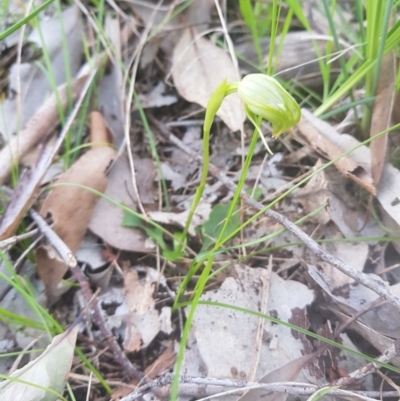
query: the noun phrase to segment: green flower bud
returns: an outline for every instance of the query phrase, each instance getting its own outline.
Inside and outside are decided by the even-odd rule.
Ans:
[[[253,121],[255,115],[271,122],[273,127],[272,137],[276,137],[290,128],[299,122],[301,115],[300,107],[290,94],[281,86],[277,80],[265,74],[249,74],[242,79],[238,84],[237,89],[238,94],[244,103],[246,112],[249,118]]]

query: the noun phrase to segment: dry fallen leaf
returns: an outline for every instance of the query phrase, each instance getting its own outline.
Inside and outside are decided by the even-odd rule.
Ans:
[[[119,207],[111,203],[105,199],[100,199],[93,212],[89,225],[89,229],[95,234],[100,237],[108,244],[118,249],[134,252],[148,253],[154,251],[155,247],[154,242],[148,241],[143,231],[139,229],[129,228],[123,226],[124,211]],[[133,210],[137,211],[137,203],[134,193],[129,166],[125,157],[119,157],[112,167],[108,177],[108,184],[104,194],[116,202],[123,204]],[[142,164],[140,160],[136,160],[135,163],[137,170],[138,189],[143,202],[151,196],[146,185],[152,185],[152,179],[148,180],[148,174],[152,175],[154,168],[154,163],[146,162]],[[142,192],[142,179],[147,178],[144,182],[144,189]]]
[[[225,78],[230,82],[239,81],[232,60],[226,52],[207,39],[204,38],[191,28],[186,28],[183,32],[173,52],[173,60],[172,75],[176,88],[180,95],[188,101],[197,103],[205,108],[212,93]],[[226,98],[223,103],[217,114],[232,131],[237,131],[241,129],[245,117],[240,100],[237,96],[233,95]]]
[[[90,150],[79,158],[76,163],[59,178],[56,186],[50,193],[42,206],[41,213],[44,217],[50,215],[54,224],[54,230],[67,245],[73,251],[77,249],[85,233],[94,208],[99,198],[98,195],[85,188],[74,186],[75,185],[83,186],[103,193],[106,188],[107,182],[106,170],[110,163],[115,158],[116,154],[114,149],[105,145],[104,147],[96,147]]]
[[[299,140],[308,144],[318,153],[329,160],[333,160],[343,154],[345,151],[351,149],[342,143],[347,138],[345,134],[341,135],[329,124],[321,120],[305,109],[302,109],[302,117],[297,126],[301,135],[296,134]],[[357,162],[354,157],[354,153],[341,157],[334,163],[338,170],[345,176],[351,179],[371,193],[375,195],[376,189],[372,177],[370,163],[366,164]]]
[[[204,305],[199,305],[196,310],[192,328],[201,357],[207,367],[208,376],[212,377],[248,379],[252,369],[253,354],[261,353],[254,380],[259,380],[268,373],[309,352],[306,338],[293,332],[288,328],[266,321],[263,332],[263,340],[260,347],[256,347],[256,335],[259,321],[256,316],[234,310]],[[266,269],[252,268],[242,265],[235,265],[230,277],[226,278],[219,289],[206,292],[202,295],[201,300],[225,303],[258,312],[262,302],[263,292],[261,288],[267,275]],[[301,283],[289,280],[285,281],[276,274],[272,272],[269,288],[267,314],[272,314],[285,321],[307,328],[307,316],[306,307],[314,300],[314,293]],[[184,368],[193,362],[186,359]]]
[[[44,389],[35,386],[45,387],[57,393],[62,393],[66,378],[70,370],[74,354],[75,346],[78,330],[78,325],[55,337],[52,342],[46,349],[41,356],[14,372],[11,377],[25,382],[32,383],[32,385],[10,380],[6,380],[0,383],[0,397],[2,400],[25,401],[37,401],[41,400],[50,401],[54,401],[58,399],[57,395],[48,392]]]
[[[325,209],[320,211],[315,217],[319,223],[326,227],[329,221],[333,221],[344,237],[350,238],[358,236],[371,237],[378,237],[385,234],[373,217],[367,220],[366,211],[359,207],[359,200],[357,200],[350,194],[346,188],[348,180],[340,174],[334,166],[330,166],[311,178],[305,186],[295,191],[298,196],[298,200],[302,205],[306,213],[311,213],[324,204],[327,205]],[[321,159],[313,167],[318,168],[324,164]],[[325,228],[325,238],[328,233]]]
[[[189,210],[185,211],[180,213],[166,212],[156,211],[148,213],[148,218],[160,224],[165,224],[174,225],[184,229],[189,214]],[[194,213],[188,232],[193,238],[196,234],[196,227],[200,226],[206,222],[211,212],[211,204],[206,202],[201,202]]]
[[[157,376],[161,374],[172,366],[175,362],[176,358],[176,354],[174,350],[174,344],[172,341],[171,343],[164,352],[160,355],[158,357],[154,362],[145,369],[145,375],[148,380],[154,380]]]
[[[160,324],[158,312],[155,308],[155,302],[153,297],[154,289],[154,284],[149,275],[147,273],[145,278],[140,280],[137,271],[129,268],[124,268],[124,281],[125,295],[128,311],[126,323],[125,336],[123,345],[126,352],[133,352],[138,351],[143,347],[147,347],[158,333],[160,329]]]
[[[94,208],[99,199],[98,195],[90,191],[90,188],[102,193],[106,190],[107,182],[106,170],[116,155],[115,150],[108,146],[100,146],[106,142],[107,132],[102,117],[98,112],[92,116],[92,127],[96,127],[92,137],[95,145],[78,159],[57,181],[58,186],[53,189],[43,203],[41,214],[45,217],[50,216],[54,224],[53,229],[58,235],[73,252],[78,248],[86,232]],[[57,269],[56,277],[62,276],[69,269],[65,264],[63,269],[56,257],[47,253],[43,246],[39,251],[38,268],[38,273],[47,285],[46,292],[50,301],[54,296],[54,290],[59,282],[49,282],[49,276],[56,274],[52,270]]]
[[[391,123],[391,119],[395,96],[396,72],[396,60],[393,52],[390,52],[384,57],[380,74],[372,117],[370,135],[372,137],[389,128]],[[381,177],[385,161],[388,137],[387,133],[377,138],[372,141],[370,146],[371,154],[371,168],[374,185],[377,186]]]

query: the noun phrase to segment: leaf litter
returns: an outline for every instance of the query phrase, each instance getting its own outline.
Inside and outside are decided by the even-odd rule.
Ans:
[[[77,372],[88,378],[91,368],[72,356],[76,343],[98,371],[87,399],[97,400],[125,398],[156,382],[147,398],[168,399],[169,386],[157,385],[182,362],[180,399],[193,399],[221,392],[221,399],[251,399],[286,400],[288,393],[251,388],[224,395],[224,391],[235,387],[232,383],[289,384],[294,392],[298,381],[312,392],[334,384],[365,366],[363,359],[347,350],[378,356],[395,345],[399,324],[397,307],[383,302],[379,295],[322,260],[273,218],[263,215],[241,228],[255,213],[244,203],[248,194],[267,205],[289,189],[291,193],[279,199],[272,208],[299,225],[302,231],[322,244],[323,251],[344,261],[357,272],[364,273],[393,296],[400,297],[396,268],[387,263],[398,256],[399,240],[386,247],[379,245],[390,227],[392,236],[400,231],[398,211],[398,170],[387,157],[389,135],[373,141],[369,149],[348,133],[355,121],[351,112],[335,126],[334,120],[323,121],[304,107],[301,121],[289,137],[270,142],[275,154],[267,157],[263,148],[257,146],[244,183],[242,201],[233,203],[233,191],[219,179],[216,170],[228,175],[234,185],[241,183],[242,162],[249,149],[250,128],[244,121],[243,107],[238,97],[230,94],[217,114],[210,147],[213,170],[185,238],[181,238],[200,179],[201,165],[191,152],[202,154],[202,128],[204,109],[212,92],[225,77],[230,83],[255,68],[254,45],[243,32],[232,35],[234,48],[240,57],[239,70],[233,57],[223,45],[219,24],[213,2],[197,0],[176,17],[174,5],[133,2],[112,5],[119,18],[106,12],[103,38],[92,20],[88,22],[83,3],[64,9],[58,18],[40,19],[40,29],[29,29],[24,41],[34,43],[42,62],[44,50],[49,54],[54,84],[34,60],[9,66],[8,97],[0,103],[0,132],[4,145],[0,153],[0,182],[16,189],[7,191],[0,226],[2,257],[16,266],[13,274],[1,263],[0,346],[3,353],[49,347],[37,359],[22,358],[22,365],[0,384],[0,395],[29,400],[55,399],[68,381],[77,399],[86,399],[87,386],[76,380]],[[329,25],[323,12],[316,7],[309,16],[315,32],[295,30],[276,38],[275,56],[284,54],[273,67],[281,79],[297,88],[309,87],[318,93],[324,80],[318,60],[327,57]],[[21,239],[20,235],[31,222],[32,210],[38,210],[83,270],[95,293],[91,302],[101,306],[101,325],[87,309],[88,293],[76,277],[50,236]],[[395,107],[393,53],[384,57],[369,133],[374,135],[389,127]],[[190,269],[209,252],[214,252],[213,276],[209,278],[188,333],[183,328],[191,307],[173,308],[183,278],[189,275],[183,301],[191,301],[199,274]],[[84,93],[87,99],[62,146],[50,147],[70,115],[74,103]],[[66,330],[49,345],[39,308],[50,311]],[[125,84],[133,78],[138,102],[129,110],[132,126],[126,131]],[[89,74],[81,69],[85,42],[91,59],[85,67],[96,66],[95,90],[85,88]],[[130,69],[144,26],[150,36],[143,48],[138,71],[132,74]],[[120,353],[112,351],[100,327],[103,322],[117,341]],[[358,387],[368,392],[375,389],[371,375],[359,377]],[[10,355],[0,367],[5,374],[21,360]],[[214,250],[230,209],[234,211],[223,234],[224,245]],[[356,52],[341,38],[344,61]],[[189,338],[183,361],[179,361],[180,345],[185,334]],[[129,381],[126,360],[142,380]],[[299,185],[301,179],[323,167],[328,160],[334,163]],[[331,79],[338,77],[339,60],[331,62]],[[110,47],[96,53],[97,36]],[[128,151],[135,163],[135,177],[130,173]],[[338,342],[342,349],[325,344],[322,337]],[[263,54],[268,54],[269,40],[261,38]],[[376,204],[365,202],[366,192],[375,198]],[[347,10],[343,8],[342,17],[350,21]],[[130,134],[130,148],[126,147],[126,134]],[[209,379],[207,386],[193,381]],[[392,359],[393,366],[399,367],[398,357]],[[377,253],[382,274],[378,275]],[[14,283],[23,283],[24,292]],[[268,123],[262,129],[271,132]]]

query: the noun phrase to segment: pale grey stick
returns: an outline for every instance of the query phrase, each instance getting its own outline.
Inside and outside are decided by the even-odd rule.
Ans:
[[[250,388],[265,389],[266,393],[274,392],[283,393],[299,396],[310,396],[320,389],[321,387],[312,384],[292,382],[266,383],[248,382],[240,380],[223,379],[200,377],[181,375],[178,380],[182,384],[195,384],[201,386],[213,386],[243,389],[247,390]],[[150,391],[159,388],[166,386],[172,383],[173,379],[173,374],[166,374],[157,379],[138,388],[133,392],[119,400],[122,401],[134,401]],[[398,391],[392,391],[385,392],[375,391],[357,391],[351,392],[347,390],[336,389],[328,393],[331,395],[344,396],[348,397],[350,393],[361,398],[375,398],[379,399],[381,396],[390,397],[398,397]]]

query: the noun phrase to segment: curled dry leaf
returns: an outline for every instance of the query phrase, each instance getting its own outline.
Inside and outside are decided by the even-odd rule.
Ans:
[[[10,380],[6,380],[0,383],[0,398],[3,400],[26,401],[36,401],[40,400],[53,401],[58,400],[57,393],[62,393],[66,378],[70,370],[74,354],[75,346],[78,330],[78,325],[55,337],[52,342],[45,350],[42,355],[22,368],[12,373],[11,377],[22,382]],[[43,387],[51,390],[57,394],[46,392]],[[32,383],[30,385],[24,383]]]
[[[188,101],[197,103],[205,108],[212,93],[225,78],[228,82],[239,81],[232,60],[226,52],[207,39],[204,38],[191,28],[187,28],[183,32],[173,52],[173,59],[172,76],[177,90],[182,97]],[[223,103],[217,114],[232,131],[237,131],[241,129],[245,117],[239,97],[234,95],[226,98]]]
[[[396,79],[396,61],[393,52],[389,52],[383,59],[381,73],[379,78],[375,102],[372,117],[370,135],[372,137],[385,130],[390,127],[392,112],[394,104],[394,100]],[[388,132],[373,140],[370,145],[371,155],[371,166],[374,185],[377,186],[381,177],[385,162],[388,136]]]
[[[335,159],[351,148],[344,146],[345,134],[341,135],[332,127],[327,123],[321,120],[305,109],[302,109],[302,117],[297,126],[301,134],[296,134],[297,139],[308,144],[318,153],[329,160]],[[372,177],[370,163],[366,164],[358,162],[354,157],[354,153],[341,157],[334,163],[338,170],[345,176],[351,179],[372,194],[376,194],[376,189]]]
[[[391,229],[393,233],[397,235],[400,231],[400,171],[394,167],[389,163],[385,163],[383,169],[381,178],[377,187],[374,186],[371,173],[371,156],[370,149],[365,146],[358,146],[361,144],[353,137],[346,134],[340,134],[327,124],[321,121],[305,110],[303,110],[303,118],[299,124],[303,140],[307,137],[307,141],[318,153],[325,153],[325,157],[332,158],[337,155],[355,148],[349,155],[343,157],[335,164],[339,171],[347,177],[353,180],[371,193],[375,194],[381,206],[384,224]],[[396,249],[400,252],[400,242],[393,242]],[[334,149],[333,154],[330,153],[330,148]],[[306,121],[312,121],[312,124]],[[340,162],[343,158],[344,162]]]
[[[54,224],[53,229],[58,235],[73,252],[78,248],[86,232],[94,208],[99,199],[98,195],[90,191],[90,189],[103,193],[107,185],[106,170],[116,155],[115,150],[108,146],[95,145],[92,149],[80,157],[70,169],[60,176],[57,182],[57,186],[52,190],[44,202],[40,213],[45,217],[50,216]],[[51,256],[45,248],[41,247],[38,251],[38,273],[46,284],[46,293],[51,300],[54,296],[53,292],[59,282],[49,282],[49,276],[54,274],[58,277],[63,276],[69,267],[64,264],[61,265],[55,256]],[[100,114],[94,114],[93,126],[96,126],[96,132],[91,136],[95,143],[106,143],[106,130]],[[57,268],[57,274],[51,271]]]
[[[98,195],[90,191],[90,188],[102,193],[106,189],[107,183],[106,170],[110,163],[115,158],[116,154],[114,149],[107,146],[97,147],[90,150],[78,159],[76,163],[57,180],[57,186],[50,193],[42,206],[41,213],[44,217],[50,215],[54,223],[54,230],[67,245],[73,251],[77,249],[82,240],[85,233],[94,208],[99,198]],[[75,185],[87,187],[88,189],[76,186]]]

